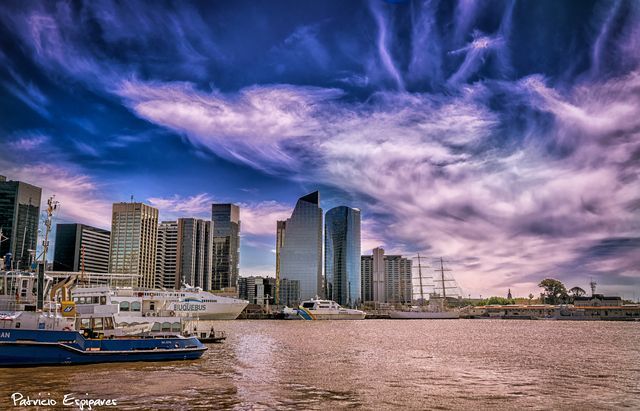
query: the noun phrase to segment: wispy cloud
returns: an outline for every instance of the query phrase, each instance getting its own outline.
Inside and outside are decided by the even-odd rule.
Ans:
[[[358,32],[332,40],[333,20],[296,22],[254,48],[240,35],[253,58],[265,47],[268,62],[238,73],[237,39],[223,36],[217,16],[202,17],[197,9],[188,6],[175,11],[114,2],[88,3],[79,8],[66,3],[34,4],[12,13],[0,5],[0,17],[39,67],[57,82],[71,78],[118,100],[140,118],[184,137],[202,159],[224,158],[242,167],[304,183],[317,184],[350,193],[370,219],[363,226],[364,249],[383,244],[389,251],[443,256],[462,269],[459,280],[472,293],[514,285],[527,294],[541,276],[553,275],[574,282],[587,275],[602,275],[619,285],[640,278],[636,259],[629,253],[640,236],[639,220],[640,40],[640,8],[636,2],[620,2],[596,7],[590,28],[562,18],[541,22],[535,13],[520,13],[521,3],[507,2],[501,10],[465,0],[454,6],[436,2],[398,4],[370,3],[370,9],[348,23],[360,23]],[[243,231],[254,244],[261,244],[260,236],[273,236],[276,219],[286,218],[292,208],[274,201],[243,202]],[[191,196],[154,197],[148,200],[170,216],[185,214],[207,216],[214,196],[203,193]],[[51,106],[39,87],[23,79],[12,93],[36,110]],[[125,136],[104,144],[122,148],[133,141]],[[102,33],[99,47],[85,38],[96,31]],[[37,140],[17,143],[22,150],[36,149]],[[535,3],[534,12],[547,13],[547,5]],[[278,75],[259,77],[255,71],[274,72]],[[567,33],[557,33],[566,22],[572,24]],[[69,171],[69,181],[86,182]],[[547,47],[551,32],[559,43]],[[292,84],[277,84],[290,77]]]
[[[620,178],[620,171],[638,172],[630,158],[638,149],[638,141],[628,138],[637,131],[638,108],[634,91],[624,92],[623,85],[634,90],[636,74],[598,85],[578,87],[570,96],[563,96],[538,78],[528,78],[510,87],[511,94],[530,97],[535,109],[554,115],[555,125],[549,130],[543,122],[524,131],[529,135],[517,146],[498,148],[491,144],[508,120],[485,105],[493,89],[478,84],[459,97],[442,99],[438,96],[383,93],[362,106],[345,105],[337,98],[316,100],[317,91],[287,86],[287,100],[296,102],[284,118],[292,119],[282,133],[273,125],[274,119],[244,110],[245,100],[219,94],[206,95],[180,85],[127,84],[124,90],[136,112],[143,117],[186,133],[195,144],[236,153],[234,160],[268,172],[280,172],[281,164],[274,165],[273,148],[277,148],[277,159],[311,159],[305,162],[293,161],[286,163],[296,180],[325,183],[367,199],[369,209],[386,216],[374,230],[406,246],[406,251],[427,250],[436,255],[475,256],[481,261],[472,272],[462,276],[472,290],[480,277],[490,275],[497,284],[514,272],[530,272],[539,275],[559,269],[578,257],[577,249],[586,241],[598,241],[609,235],[637,229],[625,205],[637,199],[636,181]],[[249,94],[252,108],[269,106],[278,114],[285,106],[273,103],[272,96],[282,88],[241,91],[240,96]],[[589,134],[592,141],[606,139],[607,149],[591,150],[591,143],[581,141]],[[164,108],[158,112],[139,108],[151,100]],[[570,155],[558,155],[552,146],[565,144]],[[212,132],[211,121],[224,123],[223,133]],[[220,120],[220,112],[234,113],[232,122]],[[193,113],[183,122],[179,113]],[[267,224],[262,232],[274,230]]]
[[[211,218],[211,204],[214,202],[213,197],[206,193],[201,193],[193,196],[182,197],[177,194],[167,198],[152,197],[147,199],[148,203],[152,206],[158,208],[160,212],[160,219],[167,220],[183,217],[188,217]]]
[[[41,204],[45,204],[47,198],[53,195],[60,205],[55,217],[57,222],[78,222],[109,229],[111,224],[111,202],[105,198],[100,184],[87,175],[76,171],[73,167],[65,164],[31,163],[26,167],[20,164],[14,164],[0,157],[0,164],[8,179],[23,181],[43,188]]]

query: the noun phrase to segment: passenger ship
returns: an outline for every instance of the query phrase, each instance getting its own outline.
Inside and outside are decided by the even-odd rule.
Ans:
[[[139,323],[141,317],[183,317],[193,320],[207,321],[216,320],[232,320],[237,318],[249,302],[241,299],[219,296],[196,287],[186,285],[181,289],[152,289],[135,287],[137,275],[128,274],[98,273],[56,272],[47,272],[54,278],[66,278],[73,275],[78,276],[80,284],[73,289],[72,296],[79,301],[87,297],[91,298],[95,296],[94,288],[101,287],[100,293],[107,291],[111,298],[111,302],[120,306],[118,317],[124,322],[134,321]]]
[[[140,319],[142,317],[185,317],[196,320],[235,320],[248,304],[248,301],[227,297],[218,296],[199,288],[187,287],[180,290],[142,289],[127,287],[109,287],[108,292],[111,298],[111,303],[118,304],[120,309],[118,315],[123,321]],[[95,287],[80,287],[74,288],[73,297],[79,299],[95,296]],[[104,292],[104,287],[100,287],[100,292]]]
[[[235,319],[249,302],[226,297],[220,297],[198,289],[191,291],[190,289],[170,291],[164,290],[137,290],[129,288],[117,288],[106,286],[79,286],[72,291],[73,301],[80,307],[84,304],[104,301],[108,305],[115,307],[114,318],[118,327],[138,327],[148,325],[151,334],[160,334],[168,332],[181,332],[188,335],[196,335],[202,339],[218,338],[220,333],[216,333],[213,327],[212,320],[228,319]],[[220,307],[226,304],[231,307]]]

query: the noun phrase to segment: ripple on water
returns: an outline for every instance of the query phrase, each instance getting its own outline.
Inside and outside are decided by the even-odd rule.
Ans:
[[[93,398],[117,398],[120,409],[279,409],[283,410],[312,409],[499,409],[640,409],[640,349],[640,327],[633,323],[583,323],[540,321],[412,321],[369,320],[333,322],[240,321],[220,322],[214,326],[230,335],[224,344],[209,346],[209,350],[200,361],[164,363],[104,364],[95,366],[45,367],[34,369],[0,369],[0,410],[8,407],[10,393],[18,391],[33,396],[44,392],[61,399],[64,393],[88,394]]]

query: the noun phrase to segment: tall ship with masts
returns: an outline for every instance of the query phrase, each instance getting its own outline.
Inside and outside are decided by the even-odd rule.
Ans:
[[[425,298],[421,260],[425,257],[418,256],[419,291],[420,295],[419,305],[415,305],[398,310],[393,310],[389,312],[390,319],[459,319],[460,315],[458,311],[447,306],[447,290],[452,288],[456,289],[459,287],[448,287],[446,282],[456,282],[452,279],[446,279],[444,273],[452,270],[444,268],[443,259],[440,257],[440,269],[434,270],[440,274],[439,280],[434,278],[434,282],[440,282],[440,287],[434,287],[434,291],[429,294],[428,303]],[[442,291],[440,294],[435,290]]]

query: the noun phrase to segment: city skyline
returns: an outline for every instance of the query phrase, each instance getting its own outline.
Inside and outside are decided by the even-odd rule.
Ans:
[[[185,3],[178,12],[161,5],[151,9],[140,3],[5,3],[0,6],[0,77],[2,121],[0,129],[0,174],[43,188],[42,199],[54,193],[62,204],[54,223],[81,223],[109,230],[111,203],[136,199],[159,209],[163,221],[180,217],[209,218],[211,203],[236,203],[243,209],[240,272],[244,275],[274,275],[276,222],[287,218],[300,194],[321,189],[324,209],[346,204],[362,209],[362,255],[381,245],[391,254],[444,256],[466,293],[476,295],[529,294],[544,277],[556,277],[569,286],[587,284],[592,276],[606,292],[632,297],[640,292],[640,247],[638,129],[640,106],[634,93],[640,83],[639,5],[623,1],[610,7],[594,2],[484,3],[334,2],[293,7],[293,3],[214,5]]]

